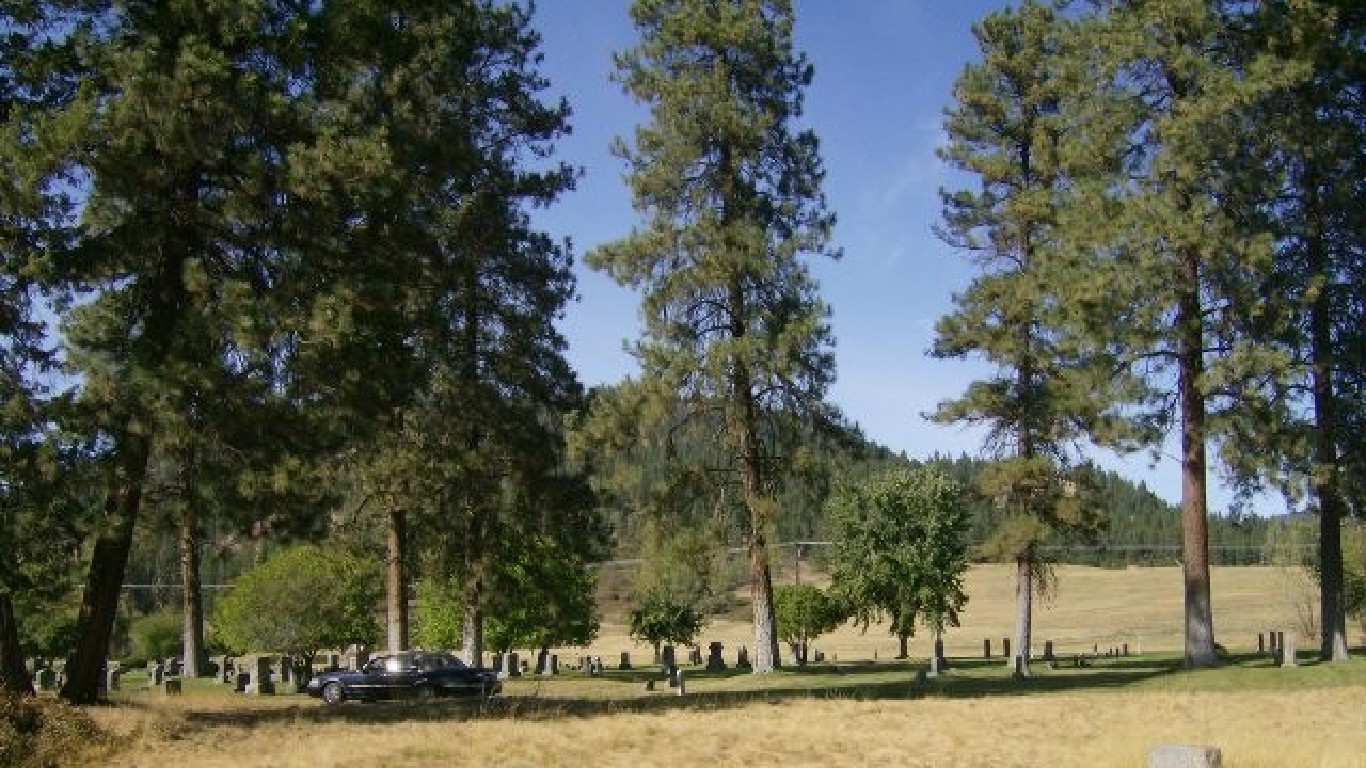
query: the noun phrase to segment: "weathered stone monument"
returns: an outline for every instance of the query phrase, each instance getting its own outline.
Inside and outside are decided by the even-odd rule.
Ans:
[[[983,658],[988,659],[992,658],[991,651],[991,642],[989,638],[983,639]]]
[[[661,652],[661,665],[666,672],[676,667],[675,649],[673,645],[663,645]]]
[[[747,669],[752,668],[749,659],[747,648],[743,645],[738,648],[736,666],[738,668]]]
[[[1296,642],[1296,637],[1293,631],[1288,635],[1283,638],[1279,638],[1282,646],[1282,655],[1281,666],[1287,668],[1297,667]]]
[[[264,655],[254,657],[253,663],[249,664],[250,676],[250,681],[245,687],[245,693],[249,695],[273,695],[275,691],[272,668],[271,657]]]
[[[1222,752],[1218,747],[1187,745],[1160,745],[1151,750],[1148,757],[1148,768],[1222,768]]]
[[[632,668],[629,652],[623,651],[620,655],[619,670],[631,670]]]

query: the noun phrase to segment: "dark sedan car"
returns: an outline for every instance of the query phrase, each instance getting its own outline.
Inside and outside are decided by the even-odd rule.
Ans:
[[[489,696],[501,690],[501,684],[493,672],[468,666],[459,658],[451,654],[430,652],[404,652],[375,658],[358,671],[342,670],[320,673],[311,678],[306,689],[309,696],[320,697],[326,704],[335,705],[349,699],[364,700],[407,698],[429,699],[441,696]]]

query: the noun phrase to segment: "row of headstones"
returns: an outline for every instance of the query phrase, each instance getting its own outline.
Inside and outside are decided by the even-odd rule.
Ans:
[[[65,683],[65,662],[54,662],[41,658],[25,659],[25,666],[30,675],[36,691],[56,691],[61,689]],[[119,661],[110,659],[101,672],[98,683],[99,693],[106,693],[111,690],[121,690],[121,678],[124,672]]]
[[[1284,631],[1273,630],[1264,634],[1260,632],[1257,636],[1258,655],[1270,654],[1274,664],[1284,667],[1297,667],[1296,635],[1292,632],[1288,635]]]
[[[1129,643],[1123,643],[1110,646],[1102,653],[1098,643],[1094,643],[1091,656],[1096,657],[1102,656],[1111,657],[1130,657]],[[1053,641],[1046,639],[1042,658],[1043,662],[1056,662],[1059,658],[1055,655]],[[1002,652],[1000,658],[1009,658],[1011,654],[1011,643],[1010,638],[1002,638],[1001,643]],[[983,657],[987,659],[993,658],[991,639],[983,639]],[[942,656],[942,641],[936,641],[936,656]],[[1077,657],[1085,657],[1084,652]]]
[[[495,654],[493,660],[493,670],[499,677],[514,677],[533,673],[529,660],[521,659],[517,652]],[[559,655],[543,651],[538,653],[534,673],[540,675],[554,675],[560,672]],[[718,671],[728,669],[723,655],[724,647],[721,642],[711,642],[709,646],[705,666],[708,671]],[[601,656],[580,656],[574,668],[587,675],[594,676],[602,674],[606,668]],[[661,669],[668,673],[679,668],[677,650],[672,644],[661,647]],[[687,650],[687,664],[694,666],[702,666],[704,662],[701,646],[690,646]],[[746,646],[740,646],[737,651],[735,664],[737,668],[749,668],[751,664]],[[617,669],[629,670],[634,669],[629,652],[621,652]],[[814,657],[821,662],[825,657],[817,650]]]

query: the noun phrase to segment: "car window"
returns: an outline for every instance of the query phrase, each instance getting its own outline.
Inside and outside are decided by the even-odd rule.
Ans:
[[[393,673],[409,671],[415,668],[414,661],[410,658],[395,656],[384,658],[384,671]]]

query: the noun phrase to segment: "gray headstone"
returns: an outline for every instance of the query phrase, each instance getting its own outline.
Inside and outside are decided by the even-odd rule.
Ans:
[[[684,671],[681,669],[676,669],[676,692],[678,696],[684,696],[686,693],[686,685]]]
[[[1222,751],[1217,747],[1185,745],[1160,745],[1151,750],[1148,757],[1148,768],[1222,768]]]
[[[107,690],[116,691],[121,689],[121,678],[124,672],[122,668],[116,666],[108,670]]]
[[[1264,654],[1266,650],[1265,642],[1265,638],[1264,634],[1258,632],[1257,639],[1257,653],[1260,655]]]
[[[249,695],[274,695],[275,689],[271,660],[269,656],[262,655],[256,657],[253,664],[249,667],[250,675],[250,682],[246,687],[245,692]]]
[[[1050,662],[1054,660],[1053,641],[1049,640],[1045,641],[1043,658],[1045,662]]]
[[[927,677],[933,678],[937,678],[941,671],[941,659],[936,655],[931,655],[928,666]]]
[[[629,652],[622,651],[620,656],[619,670],[630,670],[632,669]]]
[[[520,676],[522,669],[518,654],[515,652],[510,652],[506,654],[505,667],[506,673],[510,676]]]
[[[664,645],[661,652],[661,666],[667,670],[677,667],[674,646],[670,645]]]
[[[991,642],[989,638],[985,638],[983,642],[983,659],[991,659]]]
[[[1282,639],[1282,655],[1281,666],[1288,668],[1297,666],[1296,645],[1296,638],[1294,632],[1292,632]]]
[[[1002,638],[1002,653],[1003,657],[1009,659],[1011,656],[1011,644],[1009,638],[1007,637]]]
[[[738,648],[736,666],[739,668],[751,668],[747,648],[743,645]]]

